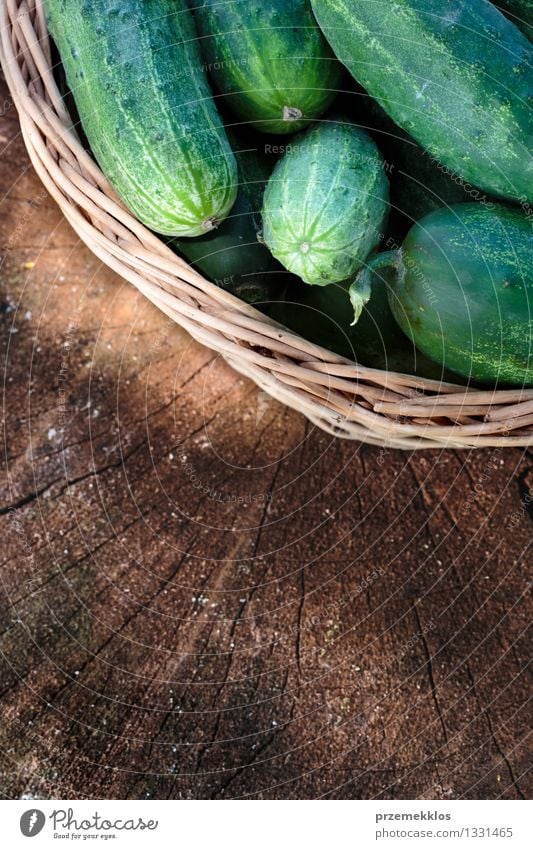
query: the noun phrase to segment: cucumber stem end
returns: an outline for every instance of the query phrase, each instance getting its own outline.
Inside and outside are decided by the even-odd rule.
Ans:
[[[303,117],[303,113],[300,109],[296,107],[284,106],[283,111],[283,120],[287,122],[292,122],[301,120]]]
[[[218,227],[220,223],[219,219],[215,217],[209,217],[202,222],[202,227],[206,233]]]

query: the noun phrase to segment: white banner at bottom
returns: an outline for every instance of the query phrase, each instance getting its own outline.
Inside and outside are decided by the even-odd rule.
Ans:
[[[528,802],[498,801],[455,801],[451,802],[411,801],[237,801],[219,802],[197,801],[49,801],[48,800],[0,801],[2,844],[7,849],[18,846],[41,848],[77,845],[110,846],[125,849],[132,847],[175,847],[222,849],[270,849],[274,846],[284,849],[324,849],[331,846],[340,849],[365,849],[372,845],[384,848],[435,849],[439,847],[492,847],[502,849],[525,849],[531,847],[531,808]]]

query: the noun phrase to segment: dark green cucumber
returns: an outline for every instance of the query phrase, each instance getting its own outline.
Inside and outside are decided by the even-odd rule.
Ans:
[[[533,0],[494,0],[494,4],[531,40],[533,33]]]
[[[239,187],[236,201],[230,214],[218,228],[201,237],[193,239],[174,239],[170,244],[196,268],[218,285],[250,303],[264,304],[277,299],[290,276],[262,242],[258,240],[262,228],[261,213],[264,190],[275,160],[265,152],[264,138],[240,130],[229,129],[228,134],[238,164]]]
[[[342,66],[337,62],[316,23],[308,0],[190,0],[196,19],[206,66],[219,92],[223,94],[234,113],[246,122],[254,123],[256,129],[273,133],[287,133],[296,132],[324,113],[334,98],[343,74]]]
[[[309,284],[323,286],[353,278],[367,257],[379,242],[388,210],[388,182],[382,158],[374,142],[366,132],[340,119],[331,119],[307,131],[295,140],[275,167],[266,189],[263,207],[263,233],[265,242],[277,259],[290,271]]]
[[[400,327],[426,356],[462,376],[485,384],[533,385],[533,220],[517,209],[495,204],[492,210],[480,204],[463,204],[431,213],[410,231],[401,249],[374,257],[349,290],[357,313],[376,284],[370,275],[382,268],[395,269],[395,281],[388,289],[391,309]]]
[[[101,168],[128,208],[146,225],[157,232],[170,235],[194,236],[207,232],[228,214],[236,197],[236,163],[219,116],[212,100],[202,65],[192,18],[184,0],[46,0],[45,5],[49,28],[58,48],[87,139]]]
[[[438,160],[468,182],[498,196],[521,201],[533,201],[533,123],[531,106],[533,47],[520,31],[486,0],[345,0],[311,0],[318,22],[337,56],[372,97],[376,99],[392,119]]]

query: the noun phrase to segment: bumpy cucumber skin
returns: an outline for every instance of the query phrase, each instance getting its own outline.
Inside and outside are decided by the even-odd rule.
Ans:
[[[486,0],[358,0],[312,0],[313,9],[320,25],[338,58],[394,120],[437,159],[467,181],[495,195],[519,201],[533,201],[533,158],[531,152],[533,125],[531,106],[533,47],[520,31]]]
[[[509,17],[512,22],[531,40],[533,33],[533,0],[494,0],[494,4]]]
[[[290,271],[309,284],[324,286],[353,278],[367,257],[378,244],[388,212],[388,180],[384,170],[384,162],[374,142],[365,131],[339,120],[332,120],[322,123],[298,137],[275,167],[265,192],[263,207],[263,237],[274,256]]]
[[[236,197],[236,163],[205,79],[191,14],[184,0],[46,0],[45,6],[49,27],[60,53],[69,86],[75,99],[82,125],[95,157],[103,171],[128,208],[146,225],[157,232],[169,235],[195,236],[207,232],[228,214]]]
[[[297,132],[324,113],[333,100],[342,80],[343,68],[337,61],[317,25],[308,0],[189,0],[194,12],[207,69],[220,92],[225,96],[229,106],[237,116],[264,132],[283,134]]]
[[[264,191],[276,160],[264,153],[264,137],[230,128],[228,134],[238,165],[239,188],[236,201],[229,215],[218,228],[201,237],[193,239],[173,239],[170,245],[219,286],[250,303],[267,304],[278,299],[290,276],[287,272],[258,238],[262,228],[261,213]]]
[[[400,251],[395,284],[388,291],[392,311],[401,328],[428,357],[462,376],[483,383],[523,386],[533,384],[533,221],[518,210],[498,204],[491,210],[480,204],[465,204],[434,212],[417,224],[409,233]]]

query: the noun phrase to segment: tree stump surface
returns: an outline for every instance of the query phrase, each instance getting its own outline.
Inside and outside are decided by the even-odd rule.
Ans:
[[[512,799],[528,797],[527,628],[531,618],[527,595],[533,513],[533,456],[523,450],[407,454],[334,440],[239,377],[213,352],[201,347],[98,261],[67,226],[30,166],[5,86],[0,97],[2,293],[1,332],[4,381],[0,657],[0,791],[5,798],[187,798]]]

